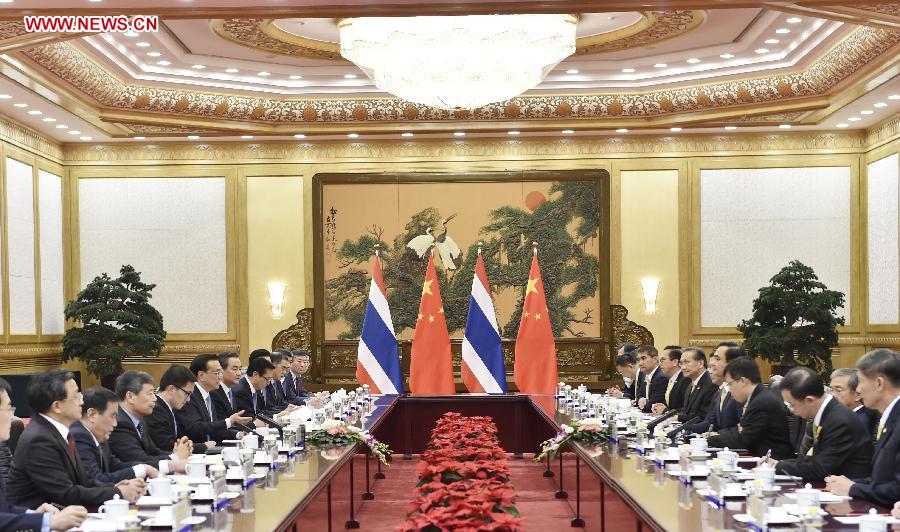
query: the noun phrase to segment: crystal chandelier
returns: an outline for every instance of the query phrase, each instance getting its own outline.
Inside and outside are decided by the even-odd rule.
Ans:
[[[538,85],[552,68],[575,51],[577,18],[573,15],[553,14],[523,15],[489,15],[380,18],[350,18],[339,21],[341,55],[361,68],[373,81],[378,88],[408,101],[445,109],[471,108],[512,98]]]

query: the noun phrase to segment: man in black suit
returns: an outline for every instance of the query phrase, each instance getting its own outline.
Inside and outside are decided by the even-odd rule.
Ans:
[[[871,408],[880,412],[881,416],[876,432],[876,439],[870,476],[851,479],[846,476],[826,476],[826,489],[836,495],[847,495],[890,507],[900,499],[900,423],[900,409],[897,405],[900,394],[900,354],[888,349],[876,349],[861,357],[857,363],[858,375],[858,389],[865,404]]]
[[[285,360],[283,353],[277,350],[270,355],[270,361],[274,368],[272,377],[266,387],[265,392],[266,400],[270,410],[281,411],[289,407],[284,390],[282,387],[281,382],[284,372],[289,364],[289,361]]]
[[[191,372],[196,375],[197,382],[189,401],[177,414],[181,426],[185,427],[186,434],[196,443],[212,440],[220,441],[239,438],[242,434],[238,429],[232,427],[233,423],[245,424],[252,423],[252,418],[243,416],[243,412],[230,413],[230,404],[227,410],[219,412],[223,405],[217,403],[212,392],[220,391],[220,384],[223,372],[217,356],[209,354],[196,355],[191,364]]]
[[[636,388],[639,380],[636,355],[632,352],[627,352],[616,356],[615,367],[618,374],[622,377],[625,382],[624,390],[614,387],[607,390],[607,394],[614,397],[624,397],[634,401],[636,397]]]
[[[659,356],[660,369],[667,378],[666,388],[663,403],[655,403],[650,410],[655,414],[660,414],[669,409],[679,409],[683,407],[685,394],[684,390],[690,385],[687,379],[683,377],[680,366],[680,361],[682,353],[680,346],[667,346]]]
[[[799,366],[790,370],[780,382],[780,394],[791,412],[803,419],[812,421],[812,444],[805,456],[773,462],[777,473],[799,476],[806,480],[822,480],[829,475],[844,475],[850,478],[862,478],[870,475],[872,446],[861,420],[853,412],[830,395],[826,395],[822,378],[809,367]]]
[[[682,401],[684,406],[678,416],[678,421],[687,422],[695,418],[705,418],[710,404],[711,398],[715,391],[715,388],[706,369],[706,356],[701,348],[692,346],[684,349],[680,359],[682,373],[688,383],[685,388]],[[684,430],[694,432],[690,424]]]
[[[742,417],[737,427],[709,434],[708,442],[711,447],[747,448],[753,456],[764,456],[771,449],[771,457],[779,460],[794,457],[795,453],[790,438],[786,413],[783,403],[762,385],[759,369],[756,362],[746,357],[740,357],[728,363],[724,371],[726,382],[734,399],[742,404]]]
[[[706,417],[701,421],[685,429],[690,432],[705,433],[736,427],[740,419],[741,405],[734,400],[725,383],[724,370],[728,362],[746,355],[742,348],[729,346],[734,342],[723,342],[709,358],[709,374],[712,382],[716,387],[711,398]]]
[[[97,481],[88,476],[82,467],[69,426],[80,418],[82,398],[71,372],[61,369],[54,369],[33,376],[28,387],[28,403],[35,414],[20,438],[18,449],[13,459],[7,491],[11,503],[29,507],[36,507],[46,502],[67,505],[98,506],[117,495],[134,503],[145,492],[146,486],[143,481],[136,479],[128,480],[116,485]]]
[[[296,390],[292,388],[293,380],[288,380],[293,363],[293,359],[291,351],[284,349],[279,349],[274,351],[272,356],[280,354],[282,357],[280,363],[280,377],[274,379],[274,383],[281,396],[286,404],[297,406],[302,406],[304,403],[303,399],[298,397]]]
[[[305,404],[306,399],[311,395],[304,387],[304,376],[310,368],[311,362],[309,353],[304,350],[292,350],[290,368],[285,374],[284,381],[284,386],[288,400],[295,404],[300,405]]]
[[[82,418],[71,425],[70,431],[74,438],[79,457],[85,470],[90,477],[103,482],[116,483],[120,481],[135,478],[155,478],[158,474],[157,469],[147,464],[123,462],[112,455],[108,445],[109,436],[117,423],[119,398],[108,389],[99,386],[86,390],[83,395]]]
[[[160,464],[156,467],[162,474],[181,473],[185,471],[185,462],[192,453],[192,443],[186,438],[176,441],[172,452],[168,453],[161,450],[154,444],[149,435],[150,429],[145,420],[153,411],[157,398],[154,392],[154,379],[148,374],[141,371],[126,371],[116,379],[116,394],[121,402],[117,417],[117,424],[109,438],[109,446],[113,455],[122,461],[155,464]]]
[[[187,428],[183,423],[179,423],[176,413],[183,409],[189,400],[195,387],[196,377],[189,369],[179,364],[172,364],[161,377],[157,398],[152,413],[144,419],[149,429],[149,435],[154,444],[164,452],[172,452],[177,441],[188,441],[192,446],[193,452],[203,454],[207,449],[215,446],[215,441],[192,442],[187,433]]]
[[[49,530],[64,530],[80,526],[87,516],[87,510],[82,506],[69,506],[61,510],[48,503],[43,503],[33,511],[27,508],[11,504],[7,498],[6,489],[6,483],[0,480],[0,530],[14,530],[18,532],[49,532]],[[13,416],[15,409],[11,404],[11,387],[7,381],[0,377],[0,443],[9,440]]]
[[[858,390],[858,370],[855,368],[840,368],[831,373],[831,383],[832,395],[839,401],[854,412],[862,421],[871,440],[874,442],[876,428],[879,420],[879,416],[878,412],[870,410],[863,404],[861,395]]]
[[[265,414],[265,404],[262,392],[272,376],[275,366],[265,357],[259,357],[250,362],[245,375],[231,390],[233,394],[235,407],[239,411],[243,411],[249,415]]]
[[[659,363],[659,354],[657,349],[653,346],[642,346],[637,351],[637,364],[644,378],[639,384],[637,390],[637,406],[644,412],[651,412],[652,404],[661,403],[665,401],[665,392],[668,381],[667,377],[660,368]]]

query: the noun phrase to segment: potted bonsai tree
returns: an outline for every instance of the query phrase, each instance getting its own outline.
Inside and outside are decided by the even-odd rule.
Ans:
[[[831,349],[838,344],[837,326],[845,323],[844,318],[837,315],[836,310],[844,305],[845,296],[841,292],[830,290],[818,279],[813,269],[794,259],[770,280],[770,285],[759,289],[759,295],[753,303],[753,313],[750,318],[741,322],[737,327],[744,336],[744,346],[750,356],[763,358],[773,364],[773,373],[783,373],[798,364],[806,365],[821,373],[832,371]]]
[[[157,285],[141,283],[139,272],[129,265],[123,265],[118,278],[112,279],[105,273],[94,278],[65,308],[65,317],[82,325],[67,330],[63,340],[62,362],[77,358],[84,362],[88,372],[98,377],[105,386],[122,372],[122,361],[128,355],[159,356],[166,335],[161,314],[149,303],[152,289]]]

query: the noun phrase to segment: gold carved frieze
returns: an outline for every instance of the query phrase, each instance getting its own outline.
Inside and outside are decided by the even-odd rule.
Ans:
[[[635,33],[629,34],[619,38],[592,41],[590,37],[577,40],[575,55],[587,55],[605,52],[611,52],[651,45],[686,33],[698,27],[705,19],[704,11],[680,10],[672,10],[670,11],[656,11],[644,13],[644,17],[650,21],[648,26]]]
[[[860,26],[819,58],[805,71],[694,86],[635,93],[612,94],[522,96],[469,111],[457,112],[417,105],[395,98],[323,99],[218,94],[181,89],[126,84],[66,43],[56,43],[22,52],[30,58],[105,106],[140,113],[163,113],[171,115],[248,121],[270,124],[296,123],[413,122],[487,122],[509,120],[628,118],[650,118],[681,113],[781,102],[821,95],[900,42],[900,32]]]
[[[900,115],[895,115],[894,117],[881,123],[866,131],[866,145],[872,147],[892,140],[900,137]]]
[[[63,156],[62,144],[55,141],[31,129],[0,116],[0,138],[9,141],[13,143],[59,162]]]
[[[303,308],[296,314],[297,322],[288,328],[277,333],[272,342],[272,348],[277,349],[281,348],[290,350],[299,349],[303,349],[309,352],[312,357],[313,351],[313,308]]]
[[[332,370],[355,370],[357,363],[357,346],[330,346],[327,350],[328,368]]]
[[[621,305],[611,305],[613,343],[617,345],[624,343],[631,343],[637,345],[654,345],[654,339],[652,333],[646,328],[628,319],[628,309]]]
[[[305,38],[301,36],[286,32],[277,27],[271,20],[255,18],[230,18],[211,21],[210,26],[215,33],[226,40],[248,47],[288,56],[347,62],[340,54],[340,47],[337,43]]]
[[[596,365],[596,350],[593,346],[587,345],[575,345],[557,344],[557,362],[560,367],[571,366],[588,366],[592,367]]]

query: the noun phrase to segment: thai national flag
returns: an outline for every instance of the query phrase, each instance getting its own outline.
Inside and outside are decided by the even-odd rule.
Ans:
[[[359,346],[356,376],[360,384],[370,384],[372,393],[389,394],[403,394],[403,383],[398,352],[397,342],[386,296],[380,260],[376,254],[373,265],[372,278]]]
[[[479,249],[474,275],[466,326],[462,346],[461,378],[470,392],[506,393],[507,389],[501,341],[499,334],[485,266]]]

